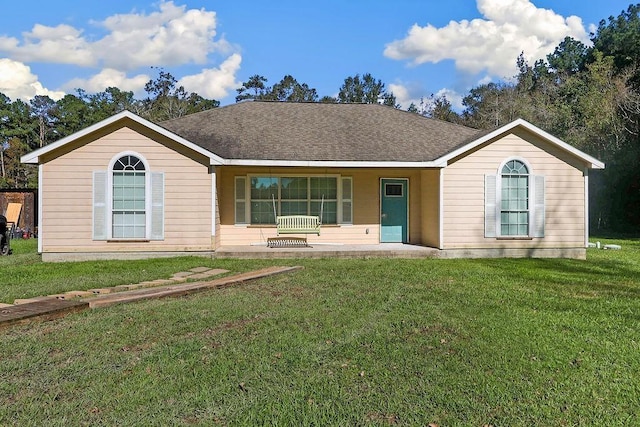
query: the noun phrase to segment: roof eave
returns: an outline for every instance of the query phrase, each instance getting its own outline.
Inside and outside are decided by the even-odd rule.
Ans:
[[[223,164],[227,166],[259,166],[282,167],[321,167],[364,168],[368,167],[375,168],[439,168],[445,166],[440,162],[429,161],[415,162],[391,161],[345,161],[323,160],[270,160],[248,159],[227,159]]]

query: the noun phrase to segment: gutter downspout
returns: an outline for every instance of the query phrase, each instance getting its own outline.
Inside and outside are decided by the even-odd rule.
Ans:
[[[43,250],[43,236],[42,232],[43,228],[42,220],[43,222],[42,209],[43,205],[42,201],[43,193],[43,164],[40,163],[38,166],[38,231],[37,235],[38,241],[38,253],[42,254]]]
[[[589,170],[586,166],[583,173],[584,177],[584,209],[585,209],[584,213],[585,221],[584,227],[585,232],[584,241],[584,247],[587,248],[589,239]]]
[[[438,213],[439,231],[439,236],[438,249],[443,250],[444,248],[444,208],[443,204],[444,198],[444,167],[439,169],[439,209]]]

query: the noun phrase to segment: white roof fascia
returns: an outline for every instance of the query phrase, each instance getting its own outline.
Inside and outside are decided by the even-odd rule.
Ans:
[[[518,119],[501,127],[464,146],[457,149],[436,160],[434,163],[444,163],[443,166],[446,166],[450,160],[500,135],[520,126],[539,136],[563,150],[582,160],[588,164],[589,168],[598,169],[604,169],[605,165],[604,163],[557,138],[523,119]]]
[[[224,161],[224,165],[231,166],[260,166],[283,167],[333,167],[356,168],[364,168],[366,167],[377,168],[438,168],[446,166],[446,163],[429,161],[423,162],[376,161],[312,161],[278,160],[264,160],[242,159],[229,159]]]
[[[125,110],[57,141],[30,153],[25,154],[21,158],[21,163],[27,163],[38,164],[41,156],[57,149],[63,146],[120,120],[124,118],[128,118],[192,150],[209,158],[211,165],[221,165],[225,162],[222,158],[161,127],[129,111]]]

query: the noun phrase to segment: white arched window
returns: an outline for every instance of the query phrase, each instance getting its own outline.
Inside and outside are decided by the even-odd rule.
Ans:
[[[544,183],[544,176],[531,175],[531,169],[524,159],[512,158],[502,163],[496,175],[485,175],[485,237],[523,238],[544,237],[545,208]]]
[[[502,167],[500,179],[501,183],[500,224],[500,235],[505,236],[528,236],[529,232],[529,171],[526,165],[520,160],[510,160]]]
[[[119,158],[112,167],[112,204],[111,208],[112,228],[112,237],[116,239],[120,238],[135,238],[140,239],[146,237],[146,169],[144,164],[138,157],[131,155],[126,155]]]
[[[94,171],[94,199],[93,232],[94,240],[162,240],[164,228],[164,174],[159,172],[151,172],[145,159],[137,153],[131,152],[117,154],[111,161],[107,171]]]

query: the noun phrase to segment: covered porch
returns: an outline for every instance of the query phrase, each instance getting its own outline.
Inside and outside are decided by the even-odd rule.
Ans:
[[[279,168],[233,166],[215,167],[215,238],[214,250],[224,253],[235,252],[238,246],[244,252],[261,252],[259,247],[278,235],[276,224],[278,216],[321,216],[321,233],[308,236],[312,248],[305,248],[304,252],[325,254],[333,252],[373,252],[377,255],[394,247],[391,243],[399,243],[402,252],[410,248],[441,247],[440,168],[313,168],[309,167]],[[417,249],[409,249],[413,254]]]

